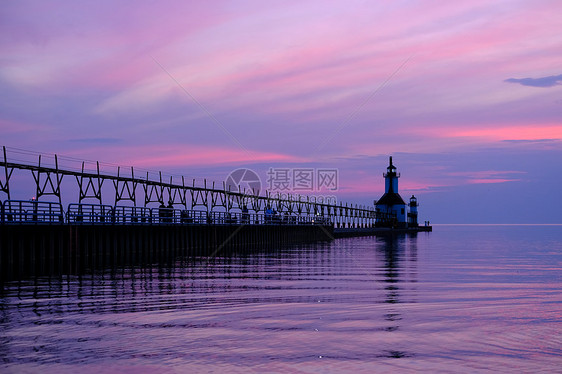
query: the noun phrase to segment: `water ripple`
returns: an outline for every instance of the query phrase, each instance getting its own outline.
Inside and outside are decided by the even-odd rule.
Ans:
[[[542,243],[540,228],[530,226],[525,240],[515,231],[511,242],[504,232],[499,236],[488,230],[477,233],[452,227],[426,235],[410,237],[343,239],[330,243],[259,252],[250,255],[217,258],[208,263],[203,259],[180,259],[173,264],[98,270],[76,276],[45,277],[3,284],[0,295],[0,372],[132,372],[290,372],[372,372],[374,367],[381,372],[435,371],[440,372],[555,372],[559,367],[562,343],[560,307],[562,303],[561,253],[552,250],[552,235]]]

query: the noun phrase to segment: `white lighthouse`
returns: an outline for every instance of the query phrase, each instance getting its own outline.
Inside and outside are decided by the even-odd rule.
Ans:
[[[377,213],[379,213],[377,219],[377,226],[406,226],[406,204],[398,192],[398,178],[401,176],[397,172],[395,167],[392,162],[392,156],[389,157],[389,165],[387,168],[387,172],[383,174],[385,181],[385,193],[375,204]]]

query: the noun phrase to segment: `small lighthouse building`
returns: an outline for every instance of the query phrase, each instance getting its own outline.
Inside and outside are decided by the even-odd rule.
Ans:
[[[417,198],[413,195],[412,195],[409,203],[410,211],[408,214],[408,226],[411,227],[417,227],[418,225],[418,205]]]
[[[390,156],[387,171],[382,175],[385,179],[385,193],[375,204],[377,215],[376,225],[381,227],[388,226],[394,226],[403,227],[407,225],[407,219],[406,204],[398,192],[398,179],[400,176],[392,162],[392,156]],[[417,207],[416,209],[416,222],[417,220]]]

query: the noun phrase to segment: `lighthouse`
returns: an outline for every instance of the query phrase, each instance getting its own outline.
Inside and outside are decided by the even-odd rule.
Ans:
[[[377,215],[376,226],[394,226],[403,227],[407,225],[406,216],[406,204],[398,192],[398,179],[400,175],[397,171],[396,166],[393,165],[392,156],[390,156],[387,171],[382,175],[385,179],[385,193],[375,204]]]
[[[410,211],[408,214],[408,226],[411,227],[417,227],[418,225],[418,205],[417,198],[413,195],[412,195],[409,203]]]

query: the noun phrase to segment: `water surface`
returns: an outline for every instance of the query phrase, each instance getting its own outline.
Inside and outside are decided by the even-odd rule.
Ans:
[[[339,239],[332,242],[218,257],[214,259],[180,259],[172,264],[101,269],[74,276],[43,277],[2,284],[0,296],[0,373],[88,373],[109,372],[144,373],[225,372],[430,372],[559,372],[562,365],[562,251],[562,226],[436,226],[433,233],[394,237]]]

